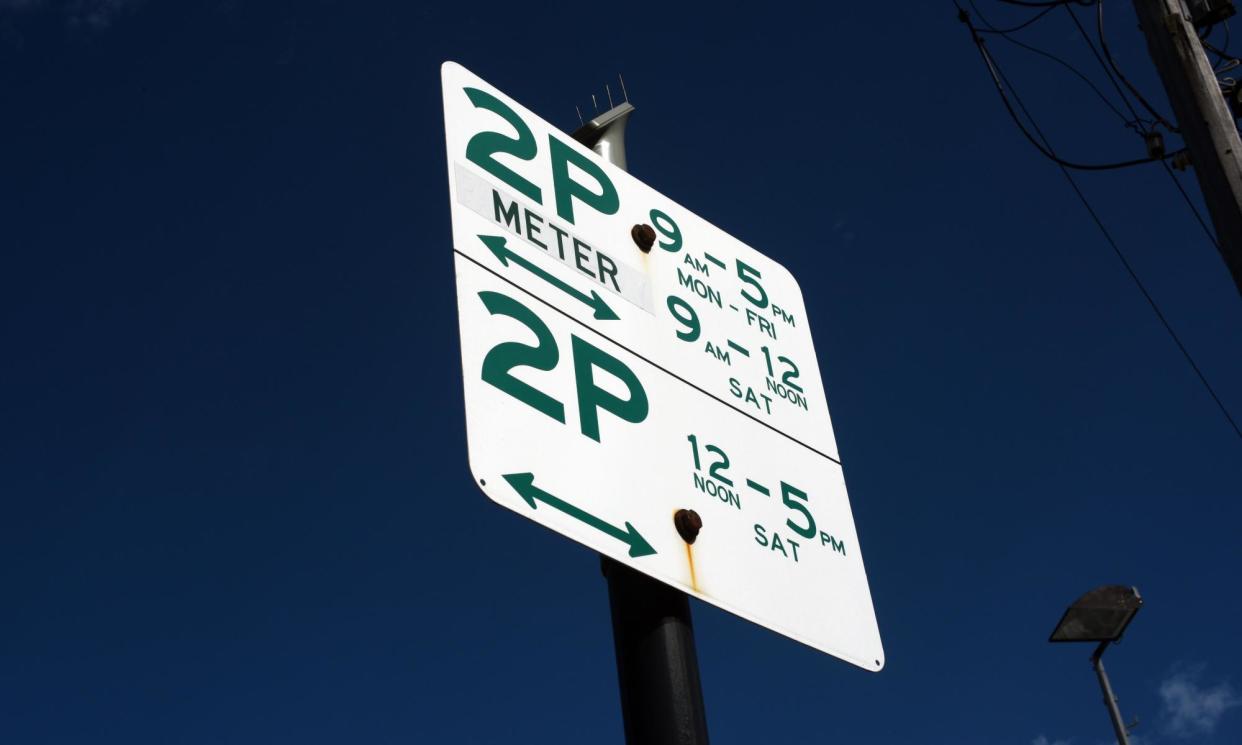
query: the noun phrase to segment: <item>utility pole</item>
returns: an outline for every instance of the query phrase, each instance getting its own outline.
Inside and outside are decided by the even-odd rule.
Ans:
[[[1205,202],[1216,231],[1218,247],[1238,289],[1242,294],[1242,142],[1213,70],[1190,20],[1186,17],[1181,0],[1134,0],[1134,5],[1152,57],[1161,78],[1196,175]]]
[[[688,597],[682,592],[603,555],[600,564],[608,585],[625,737],[628,745],[708,745],[705,711]],[[626,170],[625,126],[634,108],[627,100],[584,124],[570,136],[616,166]]]

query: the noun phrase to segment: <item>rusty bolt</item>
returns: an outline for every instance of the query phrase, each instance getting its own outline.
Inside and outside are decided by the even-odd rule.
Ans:
[[[645,224],[633,225],[631,232],[631,237],[642,252],[646,253],[650,252],[655,241],[656,237],[656,232],[652,226]]]
[[[702,519],[695,510],[681,509],[674,514],[674,524],[679,534],[687,544],[693,544],[703,526]]]

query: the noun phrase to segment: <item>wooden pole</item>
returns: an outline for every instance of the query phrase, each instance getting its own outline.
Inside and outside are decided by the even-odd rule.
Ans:
[[[1134,0],[1134,6],[1152,58],[1161,78],[1191,160],[1205,202],[1216,231],[1218,247],[1238,289],[1242,294],[1242,142],[1213,70],[1191,22],[1185,17],[1180,0]]]

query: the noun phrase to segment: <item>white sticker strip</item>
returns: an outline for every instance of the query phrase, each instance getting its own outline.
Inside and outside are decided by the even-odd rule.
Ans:
[[[619,260],[609,251],[588,244],[509,193],[493,185],[460,163],[454,163],[457,201],[475,213],[508,232],[519,237],[528,245],[538,248],[539,252],[573,269],[577,275],[591,280],[597,285],[621,297],[649,314],[653,313],[649,279],[644,272]]]

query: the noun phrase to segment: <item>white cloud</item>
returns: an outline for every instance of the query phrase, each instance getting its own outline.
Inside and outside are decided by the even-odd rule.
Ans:
[[[1052,740],[1041,734],[1032,741],[1032,745],[1070,745],[1070,741],[1065,739]]]
[[[1242,698],[1228,681],[1222,681],[1212,686],[1200,685],[1203,667],[1176,669],[1160,684],[1159,694],[1163,704],[1163,712],[1166,718],[1165,728],[1169,734],[1182,738],[1213,734],[1224,714],[1231,709],[1242,705]]]

